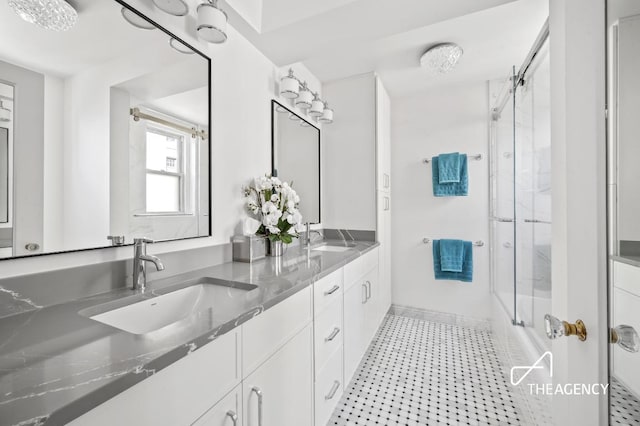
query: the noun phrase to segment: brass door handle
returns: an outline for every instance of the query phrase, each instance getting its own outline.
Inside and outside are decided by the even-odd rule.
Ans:
[[[564,336],[569,336],[576,335],[580,341],[585,341],[587,337],[587,330],[585,325],[582,320],[578,319],[575,323],[570,323],[566,321],[562,321],[555,317],[547,313],[544,318],[545,322],[545,330],[548,338],[552,340]]]

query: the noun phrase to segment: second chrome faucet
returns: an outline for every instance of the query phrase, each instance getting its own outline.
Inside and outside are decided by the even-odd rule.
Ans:
[[[148,262],[153,263],[157,271],[163,271],[165,268],[161,260],[157,257],[152,255],[148,255],[146,251],[148,242],[153,244],[154,240],[147,238],[136,238],[134,241],[133,275],[133,290],[145,291],[146,287],[146,263]]]

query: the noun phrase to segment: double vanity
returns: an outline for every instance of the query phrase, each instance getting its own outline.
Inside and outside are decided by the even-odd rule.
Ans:
[[[253,263],[230,262],[150,282],[144,292],[125,286],[106,293],[12,315],[0,320],[0,328],[16,332],[0,347],[3,375],[0,379],[0,420],[7,425],[111,425],[115,424],[288,426],[325,425],[390,305],[390,290],[381,286],[378,277],[378,243],[326,241],[312,248],[292,247],[281,258],[269,258]]]

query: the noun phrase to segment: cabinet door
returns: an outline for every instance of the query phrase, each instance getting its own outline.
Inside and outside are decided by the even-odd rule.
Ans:
[[[312,355],[313,341],[311,324],[307,326],[287,343],[255,371],[243,381],[243,394],[244,426],[313,426],[313,383],[312,379],[313,371]]]
[[[195,422],[192,426],[242,426],[242,386],[239,385]]]
[[[374,336],[377,330],[381,320],[381,305],[379,283],[378,265],[376,267],[367,273],[362,279],[367,287],[368,291],[367,297],[368,299],[364,306],[365,312],[364,335],[364,348],[362,349],[363,355]]]
[[[366,315],[365,304],[366,306],[368,292],[366,283],[363,281],[350,287],[344,296],[344,381],[345,385],[349,383],[363,355],[366,348]]]

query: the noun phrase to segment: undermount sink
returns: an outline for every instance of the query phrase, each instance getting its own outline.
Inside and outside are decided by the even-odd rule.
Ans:
[[[166,293],[103,312],[95,315],[85,312],[79,313],[94,320],[134,334],[144,334],[157,330],[186,318],[193,314],[212,308],[214,312],[219,309],[224,311],[233,299],[237,299],[258,286],[242,283],[221,281],[211,278],[199,278],[179,285],[180,289],[170,290],[165,289]]]
[[[343,252],[352,249],[353,247],[346,246],[328,245],[323,245],[316,248],[311,249],[315,251],[338,252]]]

